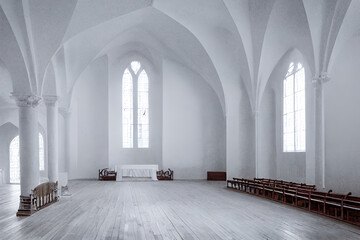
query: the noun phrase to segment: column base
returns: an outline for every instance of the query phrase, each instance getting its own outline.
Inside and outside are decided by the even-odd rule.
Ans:
[[[68,186],[61,186],[61,196],[71,196],[71,194],[68,188]]]
[[[17,216],[29,216],[36,212],[36,206],[32,204],[31,197],[29,196],[20,196],[20,202],[18,211],[16,215]]]

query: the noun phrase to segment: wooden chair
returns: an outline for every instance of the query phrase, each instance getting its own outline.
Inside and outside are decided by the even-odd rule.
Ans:
[[[167,171],[162,171],[164,170],[157,171],[157,179],[160,180],[173,180],[173,177],[174,171],[169,168]]]
[[[100,170],[99,168],[99,174],[98,179],[102,181],[116,181],[117,173],[117,172],[109,170],[108,168],[104,168],[106,169],[102,169]]]

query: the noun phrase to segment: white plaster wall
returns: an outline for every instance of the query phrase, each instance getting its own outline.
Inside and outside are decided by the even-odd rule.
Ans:
[[[258,141],[258,178],[276,178],[276,138],[275,125],[276,113],[275,94],[272,88],[269,86],[265,89],[262,101],[258,115],[258,135],[257,133]]]
[[[290,52],[282,58],[274,70],[269,79],[270,85],[274,91],[275,95],[275,118],[276,152],[276,178],[288,181],[301,182],[305,182],[309,184],[315,184],[315,171],[314,138],[314,90],[312,84],[312,74],[306,60],[304,58],[299,51]],[[302,63],[305,69],[306,107],[306,152],[283,152],[283,81],[289,65],[293,61]]]
[[[9,183],[9,155],[9,151],[10,143],[19,133],[19,131],[17,127],[13,124],[9,122],[0,126],[0,169],[2,169],[5,173],[5,179],[6,183]]]
[[[72,117],[77,120],[77,128],[71,129],[77,131],[77,159],[75,168],[76,172],[71,172],[71,178],[97,178],[98,174],[98,169],[108,167],[108,88],[107,81],[108,73],[107,57],[105,56],[96,60],[84,71],[79,80],[74,91],[74,98],[76,98],[77,103],[73,108],[77,115]]]
[[[325,111],[325,142],[326,176],[325,181],[326,189],[333,189],[334,192],[347,193],[350,191],[355,195],[360,195],[360,128],[360,109],[358,105],[360,101],[360,84],[359,73],[360,51],[360,38],[358,37],[349,42],[335,61],[334,68],[331,75],[332,79],[324,85]]]
[[[69,178],[95,178],[99,168],[112,167],[121,164],[159,164],[159,168],[170,168],[175,170],[175,178],[180,179],[206,179],[206,171],[225,171],[225,122],[220,103],[216,95],[209,85],[200,77],[187,68],[165,59],[163,73],[159,73],[159,69],[154,69],[146,58],[137,57],[146,65],[150,83],[150,149],[122,149],[121,116],[121,74],[129,60],[116,62],[114,58],[109,66],[110,77],[107,85],[107,66],[106,57],[96,60],[81,76],[74,90],[71,115],[72,123],[72,138],[78,147],[72,146],[72,165]],[[168,83],[163,87],[162,81],[163,75]]]
[[[7,175],[6,177],[6,181],[9,181],[8,176],[9,178],[9,149],[10,143],[14,137],[15,137],[20,133],[15,134],[10,140],[5,129],[4,132],[0,134],[0,141],[2,145],[3,150],[0,150],[0,168],[5,169]],[[18,114],[18,109],[17,105],[12,107],[0,109],[0,128],[3,127],[8,128],[9,123],[16,128],[18,128],[19,122]],[[47,147],[46,124],[46,117],[45,108],[42,104],[37,107],[38,113],[39,130],[43,135],[44,139],[45,169],[44,171],[40,171],[40,177],[47,177],[48,173],[47,172],[48,167],[47,158]]]
[[[59,172],[64,172],[66,171],[65,166],[66,168],[65,151],[65,142],[64,136],[65,132],[64,125],[64,119],[59,113],[58,115],[58,156]]]
[[[126,164],[158,164],[160,169],[162,168],[162,113],[163,109],[162,104],[162,83],[161,64],[154,66],[155,61],[148,56],[140,55],[135,52],[126,53],[114,59],[112,59],[109,65],[109,149],[109,167],[112,168],[119,165]],[[123,73],[129,63],[134,60],[140,61],[144,68],[149,78],[149,116],[150,130],[149,148],[122,148],[122,79]]]
[[[8,122],[10,122],[14,124],[14,125],[18,127],[19,123],[18,114],[18,108],[15,106],[11,108],[6,108],[0,109],[0,125],[2,125]]]
[[[11,108],[6,108],[0,109],[0,168],[4,170],[5,172],[5,179],[6,183],[9,183],[9,159],[10,161],[9,150],[10,142],[19,134],[18,127],[19,123],[18,116],[18,108],[15,106]]]
[[[282,84],[284,74],[280,79],[279,83],[276,88],[276,150],[276,155],[277,179],[296,182],[305,182],[306,178],[306,153],[302,152],[284,152],[283,149],[283,84]]]
[[[18,128],[19,124],[19,111],[17,106],[13,106],[8,108],[0,108],[0,126],[8,126],[9,123]],[[45,108],[42,104],[37,107],[38,113],[39,131],[43,134],[44,140],[45,154],[44,159],[45,157],[45,170],[40,172],[40,177],[47,177],[47,165],[48,167],[47,158],[47,150],[46,127],[46,117]],[[11,140],[19,134],[17,131],[17,134],[10,139],[7,138],[6,133],[0,135],[0,141],[8,146],[4,149],[0,156],[0,162],[4,162],[6,169],[7,176],[6,181],[8,181],[9,167],[9,148]]]
[[[255,123],[253,113],[245,87],[239,78],[237,83],[226,88],[227,95],[226,98],[226,159],[227,179],[232,179],[233,177],[246,178],[253,178],[256,176],[255,155]]]
[[[78,155],[79,150],[78,147],[78,140],[79,136],[78,129],[79,122],[78,121],[78,115],[79,115],[77,110],[78,108],[79,102],[75,93],[80,90],[74,88],[74,95],[71,104],[69,119],[69,131],[70,135],[69,140],[70,142],[68,146],[69,146],[69,157],[70,155],[69,164],[69,179],[75,179],[79,178],[78,160],[79,156]]]
[[[223,116],[220,103],[215,93],[205,81],[201,77],[190,70],[172,61],[165,59],[163,63],[163,169],[171,168],[174,172],[175,179],[206,179],[206,171],[226,171],[225,150],[225,120]]]

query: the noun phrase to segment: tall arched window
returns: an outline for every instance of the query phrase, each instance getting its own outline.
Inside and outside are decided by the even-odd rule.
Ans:
[[[19,140],[19,136],[17,136],[11,141],[9,151],[10,155],[10,183],[20,183],[20,167]]]
[[[123,135],[123,147],[126,148],[148,148],[149,146],[149,82],[147,73],[139,61],[132,61],[126,69],[125,69],[122,80],[122,113]]]
[[[20,149],[19,140],[19,136],[17,136],[11,141],[9,149],[10,163],[10,183],[20,183],[20,152],[19,154]],[[39,170],[43,171],[44,169],[45,171],[45,160],[44,141],[43,136],[40,132],[39,135]]]
[[[306,152],[306,129],[305,106],[305,71],[301,63],[296,64],[292,63],[289,66],[288,71],[286,75],[284,80],[283,97],[283,148],[284,152]]]
[[[39,135],[39,169],[40,171],[44,171],[45,169],[45,158],[44,139],[42,134],[40,132]]]

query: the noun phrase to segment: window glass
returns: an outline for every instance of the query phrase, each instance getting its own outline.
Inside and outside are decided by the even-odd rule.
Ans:
[[[289,64],[289,68],[284,80],[283,97],[283,148],[284,152],[302,152],[306,151],[306,132],[305,125],[306,121],[305,112],[305,71],[301,63],[298,63],[296,69],[294,63]]]
[[[123,75],[122,84],[122,117],[122,121],[123,129],[122,127],[123,141],[123,147],[126,148],[132,148],[133,146],[133,127],[134,129],[133,122],[133,81],[132,76],[129,70],[127,69],[126,69]]]
[[[149,80],[146,72],[138,61],[132,61],[124,72],[122,82],[122,91],[123,113],[122,119],[123,121],[123,148],[148,148],[149,146]],[[134,131],[137,135],[134,140]]]

